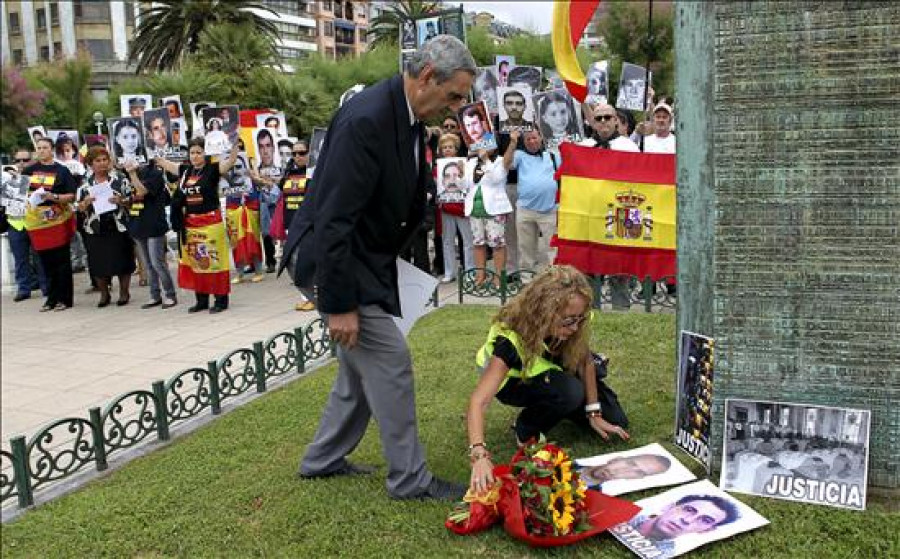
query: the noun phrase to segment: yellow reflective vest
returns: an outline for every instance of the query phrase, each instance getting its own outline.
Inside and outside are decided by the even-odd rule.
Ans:
[[[476,363],[478,367],[484,369],[493,354],[495,342],[498,336],[502,336],[511,341],[525,367],[524,357],[526,353],[520,336],[504,324],[500,323],[494,323],[489,331],[486,343],[480,348],[476,356]],[[510,368],[499,389],[502,389],[510,378],[517,378],[525,380],[538,376],[549,371],[563,371],[562,367],[539,354],[524,370]],[[546,345],[543,350],[547,350]]]

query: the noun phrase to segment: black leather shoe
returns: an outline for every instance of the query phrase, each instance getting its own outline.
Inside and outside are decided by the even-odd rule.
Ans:
[[[141,304],[141,309],[148,309],[163,305],[162,304],[162,300],[154,300],[156,301],[151,301],[142,305]]]
[[[14,298],[13,301],[15,302],[19,302],[23,300],[29,299],[31,297],[30,293],[17,293]]]
[[[188,313],[196,313],[201,311],[209,309],[208,305],[203,305],[198,303],[188,308]]]
[[[432,481],[425,490],[420,493],[403,499],[416,500],[460,501],[465,495],[468,489],[467,486],[433,477]]]
[[[348,460],[343,466],[330,472],[319,474],[307,474],[302,472],[298,473],[298,477],[302,479],[318,479],[342,476],[368,475],[375,472],[376,468],[372,466],[351,463]]]
[[[214,305],[208,309],[210,314],[215,314],[220,313],[228,309],[227,308],[227,307],[216,305]]]

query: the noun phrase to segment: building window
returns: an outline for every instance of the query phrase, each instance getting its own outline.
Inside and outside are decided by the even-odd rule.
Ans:
[[[42,30],[46,29],[47,25],[46,11],[43,7],[36,10],[36,26],[38,30]]]
[[[12,59],[14,64],[18,65],[22,65],[24,61],[23,50],[21,49],[14,49],[12,52]]]
[[[134,25],[135,23],[134,6],[132,2],[126,0],[125,5],[125,25]]]
[[[49,61],[50,59],[50,47],[48,46],[41,46],[40,49],[40,59],[43,61]]]
[[[270,0],[264,3],[266,7],[280,14],[299,16],[302,8],[299,2],[292,0]]]
[[[58,4],[54,2],[50,6],[50,10],[51,26],[59,26],[59,15]]]
[[[73,3],[73,11],[75,19],[81,22],[110,22],[110,6],[108,2],[98,2],[86,0],[75,0]]]
[[[329,21],[323,22],[324,24],[324,36],[327,37],[333,37],[334,35],[334,26],[333,22]]]
[[[286,47],[277,47],[276,49],[280,58],[286,61],[301,59],[308,57],[308,52],[302,49],[298,49]]]
[[[322,10],[326,12],[332,12],[333,10],[333,2],[330,0],[326,0],[322,2]]]
[[[54,42],[53,45],[53,49],[54,57],[57,58],[63,58],[62,47],[62,46],[61,42]]]
[[[94,61],[107,61],[115,59],[112,42],[111,40],[102,40],[88,39],[86,40],[80,41],[80,46],[90,52],[90,53]]]
[[[9,31],[11,35],[17,35],[21,33],[21,28],[20,24],[19,15],[17,12],[9,12],[8,19]]]
[[[358,42],[362,44],[366,44],[366,37],[367,33],[366,29],[362,28],[359,28],[357,32],[358,34]]]

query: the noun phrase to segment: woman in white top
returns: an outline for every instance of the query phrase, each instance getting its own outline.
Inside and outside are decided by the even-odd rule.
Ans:
[[[465,214],[468,218],[473,234],[474,256],[476,272],[475,284],[485,283],[486,270],[487,246],[492,248],[495,269],[498,275],[505,268],[506,254],[505,227],[507,219],[513,208],[506,192],[507,172],[502,159],[497,156],[497,150],[478,150],[478,156],[467,161],[467,175],[470,179],[470,186],[465,199]],[[499,288],[499,276],[494,279],[495,286]],[[515,150],[515,143],[510,143],[509,149]]]

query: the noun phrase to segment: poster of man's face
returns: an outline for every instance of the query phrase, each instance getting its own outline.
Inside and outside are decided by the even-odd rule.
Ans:
[[[490,114],[494,115],[498,114],[497,89],[499,83],[497,77],[497,70],[495,66],[489,66],[476,68],[476,74],[473,86],[473,93],[474,101],[484,101]]]
[[[513,67],[515,67],[515,57],[510,55],[495,55],[495,60],[496,74],[499,86],[507,86],[509,74]]]
[[[464,43],[466,42],[464,17],[461,11],[455,11],[451,13],[443,14],[440,18],[440,25],[441,33],[444,34],[454,36]]]
[[[438,169],[436,190],[438,203],[442,204],[453,203],[463,203],[468,189],[465,177],[466,166],[466,159],[462,157],[455,157],[451,158],[441,158],[437,160]]]
[[[296,144],[296,138],[284,137],[277,140],[277,149],[282,167],[286,167],[288,163],[292,160],[292,149],[295,142]]]
[[[496,140],[493,132],[493,127],[484,102],[476,102],[462,107],[458,112],[457,116],[464,141],[470,152],[472,152],[482,149],[488,150],[497,148]]]
[[[199,138],[204,136],[205,132],[205,124],[202,115],[202,110],[211,107],[216,107],[216,103],[212,102],[200,102],[196,103],[190,103],[190,107],[192,119],[192,131],[191,138]]]
[[[542,68],[535,66],[526,66],[518,65],[510,70],[507,81],[507,85],[511,87],[527,87],[535,92],[541,90],[542,74]]]
[[[610,533],[624,545],[641,557],[667,558],[679,556],[705,544],[755,529],[768,524],[768,520],[746,505],[717,488],[708,480],[703,480],[680,486],[658,495],[637,501],[642,511],[628,522],[617,525],[609,529]]]
[[[513,131],[526,132],[534,129],[534,110],[532,98],[532,90],[526,86],[506,87],[497,87],[499,122],[499,129],[501,133],[509,133]]]
[[[577,459],[575,463],[582,478],[589,487],[613,496],[651,488],[678,484],[695,480],[695,476],[658,443],[653,443],[636,449]]]
[[[271,113],[261,113],[256,115],[256,127],[261,129],[264,128],[268,128],[277,137],[286,137],[288,134],[286,122],[286,118],[283,112],[273,112]]]
[[[720,487],[727,490],[794,501],[861,510],[865,510],[870,422],[870,410],[754,400],[727,399],[725,409],[726,419]]]
[[[36,149],[37,145],[37,141],[46,137],[47,133],[43,126],[34,126],[32,127],[28,127],[28,134],[31,139],[33,147]]]
[[[222,195],[227,196],[235,196],[249,192],[252,188],[252,181],[249,173],[250,169],[247,154],[243,152],[238,152],[235,163],[231,170],[223,177],[229,185],[221,191]]]
[[[584,101],[592,105],[601,104],[606,104],[609,96],[608,71],[608,61],[604,60],[595,62],[591,65],[586,75],[587,87],[587,94]]]
[[[402,50],[416,49],[418,45],[416,41],[416,23],[413,21],[407,20],[403,22],[400,28],[400,45]]]
[[[714,348],[715,342],[712,338],[691,332],[682,331],[679,354],[678,389],[676,396],[676,410],[675,443],[692,457],[706,467],[708,472],[711,467],[711,454],[708,447],[710,440],[712,399],[714,376]]]
[[[401,73],[405,72],[409,62],[413,55],[417,52],[414,48],[413,50],[401,50],[399,57],[400,71]]]
[[[327,133],[327,129],[323,128],[314,128],[311,136],[309,153],[308,157],[307,174],[308,178],[312,177],[316,165],[320,156]]]
[[[254,135],[255,150],[257,155],[257,168],[261,170],[281,167],[281,159],[280,154],[277,148],[277,137],[270,128],[258,128]]]
[[[171,143],[169,113],[166,108],[159,108],[144,111],[143,121],[145,133],[145,141],[147,152],[149,158],[157,157],[168,157],[171,151]]]
[[[417,42],[417,46],[421,47],[423,45],[428,41],[441,33],[440,26],[440,20],[437,16],[433,18],[422,19],[416,20],[417,32],[418,30]]]
[[[132,117],[124,117],[122,118],[108,119],[108,128],[110,132],[110,139],[117,164],[122,165],[131,160],[144,165],[147,161],[145,153],[143,121]]]
[[[560,143],[565,141],[576,142],[581,141],[583,137],[582,121],[580,107],[564,88],[555,90],[537,93],[532,98],[537,114],[536,123],[545,141],[547,148],[556,151]]]
[[[648,75],[643,67],[625,62],[622,66],[622,70],[619,88],[616,103],[616,108],[639,111],[644,110],[646,83]],[[652,83],[652,72],[649,76]]]
[[[148,94],[129,94],[120,96],[120,113],[122,117],[126,117],[143,118],[144,111],[152,108],[152,96]]]

